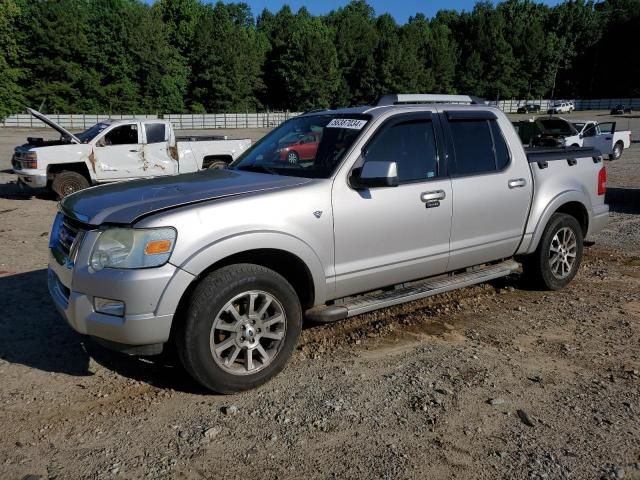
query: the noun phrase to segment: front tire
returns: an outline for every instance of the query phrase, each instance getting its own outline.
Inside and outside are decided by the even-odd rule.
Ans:
[[[556,213],[551,218],[546,227],[536,251],[523,261],[523,270],[525,278],[533,287],[545,290],[558,290],[570,283],[577,273],[582,260],[583,250],[583,236],[582,229],[575,217],[566,214]]]
[[[609,155],[610,160],[615,160],[619,159],[622,155],[623,150],[623,146],[621,142],[617,142],[614,146],[612,153],[612,154]]]
[[[254,388],[267,382],[282,370],[295,349],[302,327],[302,311],[299,300],[293,288],[284,277],[269,269],[254,264],[238,264],[224,267],[208,275],[200,282],[191,295],[184,320],[177,333],[176,343],[181,362],[193,378],[207,389],[224,394],[234,393]]]
[[[52,190],[57,194],[60,199],[62,199],[69,195],[78,191],[89,187],[90,185],[89,180],[83,175],[74,171],[61,171],[55,175],[51,185]]]

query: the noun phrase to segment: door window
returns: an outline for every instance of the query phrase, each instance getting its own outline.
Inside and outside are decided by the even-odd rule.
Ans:
[[[136,124],[128,124],[126,125],[118,126],[107,133],[104,137],[102,143],[107,146],[114,145],[123,145],[138,144],[138,130]]]
[[[146,138],[148,144],[157,143],[161,143],[165,142],[165,123],[149,123],[145,124]]]
[[[605,134],[610,134],[614,133],[615,122],[607,122],[599,124],[600,133]]]
[[[455,173],[461,175],[488,173],[502,170],[509,164],[510,154],[501,131],[495,120],[480,120],[457,120],[449,122],[455,154]]]
[[[377,161],[396,162],[398,171],[399,183],[406,183],[426,180],[438,176],[438,162],[436,142],[432,122],[427,120],[414,120],[393,125],[379,133],[366,147],[364,153],[364,162]]]

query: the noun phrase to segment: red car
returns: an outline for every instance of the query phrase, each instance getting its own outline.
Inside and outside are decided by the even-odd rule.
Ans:
[[[294,132],[281,140],[282,146],[278,149],[279,155],[279,160],[294,164],[303,161],[315,160],[316,155],[321,136],[320,133],[314,132],[300,133]]]

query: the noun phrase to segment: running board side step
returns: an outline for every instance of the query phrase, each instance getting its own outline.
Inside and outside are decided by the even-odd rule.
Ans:
[[[478,268],[462,273],[432,278],[409,283],[404,286],[392,290],[378,291],[350,298],[342,303],[315,307],[305,312],[306,317],[314,322],[327,323],[370,312],[378,309],[385,308],[413,301],[506,276],[518,270],[520,266],[515,260],[508,260],[500,263]]]

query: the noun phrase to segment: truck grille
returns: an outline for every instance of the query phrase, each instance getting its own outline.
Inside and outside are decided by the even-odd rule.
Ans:
[[[55,257],[59,264],[64,265],[71,268],[75,260],[75,256],[79,245],[86,230],[82,228],[82,225],[58,213],[58,216],[55,220],[51,237],[50,247]]]
[[[79,228],[73,227],[66,218],[63,221],[58,233],[58,242],[60,246],[61,251],[68,256],[72,248],[74,242],[79,232]]]

